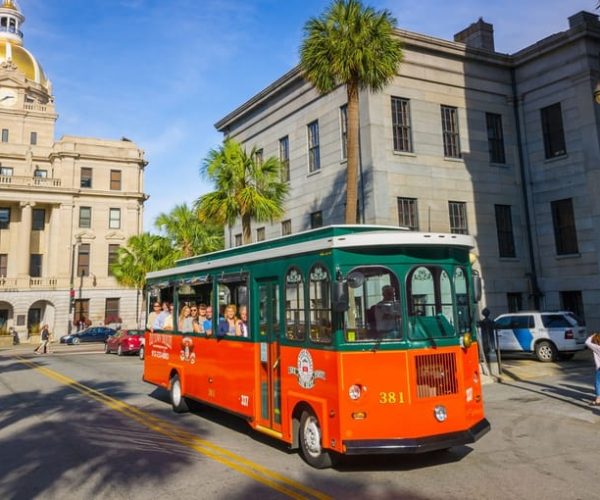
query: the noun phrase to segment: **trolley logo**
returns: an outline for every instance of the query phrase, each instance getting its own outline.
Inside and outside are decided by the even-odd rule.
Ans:
[[[298,355],[297,362],[297,366],[293,367],[293,366],[288,367],[288,374],[296,375],[300,386],[307,389],[314,388],[315,380],[320,379],[325,380],[326,376],[324,371],[318,370],[314,370],[314,367],[312,357],[309,351],[303,348]]]
[[[191,364],[195,364],[196,356],[194,352],[193,338],[189,337],[184,337],[182,340],[180,355],[181,361],[188,362]]]
[[[171,349],[172,345],[172,336],[163,334],[154,333],[150,333],[149,337],[149,341],[150,345],[154,348],[163,349]]]

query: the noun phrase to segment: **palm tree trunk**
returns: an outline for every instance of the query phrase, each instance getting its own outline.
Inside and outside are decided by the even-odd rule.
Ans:
[[[347,86],[348,111],[347,146],[347,168],[346,181],[347,185],[345,215],[345,224],[356,224],[357,204],[357,174],[358,170],[359,120],[359,91],[357,83],[349,83]]]
[[[243,238],[243,242],[244,244],[248,244],[252,243],[251,224],[251,216],[249,215],[242,215],[242,224]]]

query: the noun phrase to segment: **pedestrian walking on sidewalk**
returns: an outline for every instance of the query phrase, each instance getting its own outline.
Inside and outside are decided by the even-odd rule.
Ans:
[[[40,339],[40,343],[34,351],[37,354],[50,353],[49,338],[50,338],[49,334],[48,325],[44,324],[41,331]]]
[[[600,333],[595,332],[586,340],[586,346],[593,352],[595,364],[595,396],[596,394],[595,400],[590,403],[593,407],[594,406],[600,407]]]

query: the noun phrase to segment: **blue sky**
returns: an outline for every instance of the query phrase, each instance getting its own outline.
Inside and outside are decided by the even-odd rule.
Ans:
[[[170,211],[177,203],[190,202],[212,188],[199,176],[199,168],[208,151],[221,143],[222,139],[213,124],[298,64],[298,49],[306,20],[321,13],[330,4],[327,0],[18,0],[25,17],[24,44],[37,58],[52,81],[59,116],[55,136],[70,135],[115,139],[127,136],[146,151],[145,190],[150,196],[145,209],[145,230],[153,230],[153,221],[159,213]],[[494,25],[496,51],[511,54],[544,37],[568,28],[568,17],[582,10],[594,11],[596,0],[419,0],[363,0],[377,9],[388,8],[397,19],[400,28],[451,40],[453,35],[481,17]]]

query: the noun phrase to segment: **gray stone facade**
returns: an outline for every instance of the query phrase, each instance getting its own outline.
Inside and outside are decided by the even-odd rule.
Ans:
[[[400,225],[398,198],[407,199],[416,206],[420,231],[451,232],[450,207],[465,207],[468,232],[476,237],[477,265],[484,279],[484,302],[494,315],[516,308],[571,309],[585,315],[589,328],[600,328],[600,208],[598,199],[600,162],[599,143],[600,107],[594,103],[593,92],[599,77],[600,24],[596,15],[582,12],[569,18],[569,29],[546,38],[512,55],[493,52],[493,27],[481,19],[449,41],[403,30],[396,32],[404,41],[404,60],[394,81],[381,93],[362,92],[360,98],[360,221],[371,224]],[[265,157],[279,155],[279,139],[289,137],[290,191],[283,220],[291,220],[292,233],[310,228],[312,213],[321,212],[323,225],[344,222],[345,178],[340,107],[347,101],[344,87],[321,97],[303,78],[297,67],[216,123],[218,131],[251,147],[263,148]],[[410,117],[408,135],[411,147],[406,151],[395,151],[392,101],[395,97],[406,101]],[[320,169],[309,173],[307,125],[318,120]],[[459,154],[446,154],[441,115],[452,117],[458,128]],[[263,226],[266,238],[281,236],[282,224],[253,224],[253,235]],[[494,123],[499,124],[502,136],[502,155],[491,156]],[[237,224],[225,241],[233,246],[241,229]],[[556,116],[561,117],[564,151],[555,144],[561,133]],[[548,131],[543,129],[544,119],[549,120]]]

